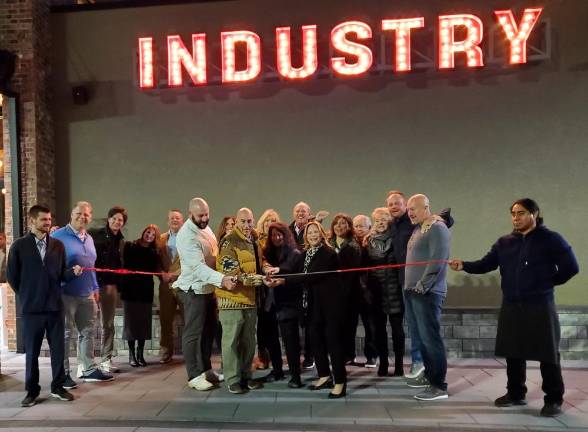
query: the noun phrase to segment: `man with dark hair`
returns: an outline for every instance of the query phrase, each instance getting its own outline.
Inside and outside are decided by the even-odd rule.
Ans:
[[[120,206],[114,206],[108,210],[106,225],[99,229],[90,231],[95,245],[97,256],[95,265],[97,268],[118,269],[122,268],[122,253],[124,245],[124,237],[121,231],[128,219],[128,214],[126,209]],[[117,294],[119,282],[119,276],[113,273],[101,272],[96,274],[100,289],[100,294],[99,298],[102,332],[101,361],[100,365],[101,369],[107,372],[118,372],[119,368],[112,363],[115,331],[114,322],[117,300]]]
[[[22,326],[26,357],[25,387],[27,394],[21,403],[22,407],[29,407],[34,405],[40,393],[38,359],[44,335],[46,333],[50,351],[52,371],[51,396],[60,400],[71,401],[75,398],[63,386],[65,378],[64,361],[64,322],[61,281],[70,280],[82,273],[79,265],[66,270],[65,246],[59,241],[48,236],[51,225],[51,213],[47,207],[35,205],[30,208],[28,215],[30,233],[16,240],[11,246],[7,266],[7,278],[19,301],[22,313]]]
[[[184,219],[181,211],[177,209],[170,209],[168,212],[168,224],[169,230],[161,235],[162,249],[161,251],[163,271],[170,275],[161,281],[159,287],[160,323],[161,328],[160,345],[160,364],[169,363],[172,359],[174,351],[173,325],[175,314],[179,304],[178,298],[171,288],[171,284],[177,279],[180,273],[180,258],[176,247],[177,235],[184,223]]]
[[[516,201],[510,208],[513,232],[498,239],[491,249],[481,260],[469,262],[453,259],[449,265],[454,270],[480,275],[500,268],[503,297],[497,331],[495,355],[506,358],[507,372],[507,393],[495,400],[495,406],[502,407],[517,405],[526,405],[526,360],[539,361],[543,380],[542,389],[545,393],[544,404],[540,414],[547,417],[560,416],[563,401],[564,385],[561,370],[559,349],[560,335],[559,320],[554,301],[554,286],[562,285],[578,273],[579,267],[571,247],[561,235],[544,227],[537,203],[528,198]]]

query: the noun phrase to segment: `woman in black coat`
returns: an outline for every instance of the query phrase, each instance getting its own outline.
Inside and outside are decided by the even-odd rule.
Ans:
[[[360,306],[362,302],[362,294],[358,271],[342,274],[341,279],[342,288],[347,294],[348,303],[347,301],[343,335],[344,356],[346,364],[355,364],[355,359],[356,349],[355,342],[360,310]],[[331,226],[331,236],[329,243],[337,253],[339,257],[340,269],[358,268],[361,263],[361,250],[359,245],[355,240],[352,218],[344,213],[338,213],[333,219]]]
[[[339,260],[337,254],[328,243],[326,235],[320,223],[313,221],[306,225],[304,233],[305,249],[299,270],[309,275],[301,278],[304,284],[303,295],[303,308],[307,309],[309,316],[309,321],[313,336],[312,340],[319,379],[310,386],[310,390],[316,390],[334,387],[328,398],[338,398],[346,396],[346,374],[343,344],[342,340],[348,293],[345,290],[338,273],[310,275],[316,272],[339,270]],[[333,378],[329,365],[329,357],[331,365]]]
[[[270,303],[268,310],[273,311],[272,317],[276,323],[275,339],[278,338],[277,329],[278,324],[286,352],[291,378],[288,384],[289,388],[298,388],[303,387],[301,380],[300,356],[301,352],[299,329],[300,321],[302,314],[302,287],[297,281],[286,278],[281,280],[280,286],[267,287],[266,304]],[[295,272],[298,266],[302,255],[299,250],[289,227],[285,223],[276,222],[269,226],[267,242],[263,250],[264,262],[264,272],[269,275],[277,276]],[[272,357],[273,372],[276,376],[276,362]],[[281,348],[278,353],[281,363]],[[279,339],[276,345],[280,348]]]
[[[403,327],[404,307],[402,289],[397,268],[371,270],[368,274],[367,286],[374,305],[375,336],[377,348],[380,358],[380,363],[378,371],[378,376],[387,376],[389,363],[388,356],[388,344],[387,323],[390,322],[395,362],[394,376],[404,376],[403,361],[405,349],[405,335]],[[392,219],[387,208],[376,208],[371,216],[374,223],[373,230],[365,247],[364,262],[365,266],[376,266],[392,264],[396,263],[392,232],[388,229]]]
[[[126,275],[123,280],[120,290],[124,308],[124,318],[123,339],[128,340],[129,354],[129,364],[134,367],[147,365],[144,356],[144,350],[145,340],[151,339],[152,315],[152,308],[154,293],[154,277],[149,275]],[[155,225],[148,225],[143,231],[140,238],[132,242],[125,244],[123,255],[126,269],[150,272],[158,272],[161,268],[161,261],[158,252],[157,242],[160,237],[159,228]],[[135,353],[135,341],[137,341],[137,350]]]

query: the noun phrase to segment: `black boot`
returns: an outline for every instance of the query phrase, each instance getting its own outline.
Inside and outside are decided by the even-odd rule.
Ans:
[[[129,347],[129,365],[133,367],[138,367],[139,365],[136,358],[135,349],[134,347]]]
[[[144,358],[144,348],[140,346],[140,347],[137,348],[137,361],[138,365],[143,367],[147,366],[147,363]]]

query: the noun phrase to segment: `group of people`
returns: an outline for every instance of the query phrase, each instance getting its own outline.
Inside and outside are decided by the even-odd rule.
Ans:
[[[114,313],[119,292],[124,306],[124,339],[128,340],[130,366],[145,366],[144,343],[151,338],[151,310],[154,294],[153,274],[120,274],[99,271],[123,269],[156,274],[160,278],[161,363],[170,362],[173,352],[173,320],[178,304],[183,308],[182,348],[190,387],[202,391],[212,390],[224,380],[230,393],[241,394],[263,387],[263,383],[285,380],[282,345],[288,364],[290,388],[302,388],[301,371],[315,367],[318,377],[309,386],[310,390],[329,389],[329,399],[347,396],[347,365],[355,365],[357,324],[360,316],[365,330],[365,367],[377,369],[377,376],[405,376],[408,386],[422,389],[414,398],[429,401],[447,398],[447,362],[441,330],[441,309],[447,293],[447,268],[481,274],[501,268],[503,300],[499,321],[496,354],[507,358],[507,394],[494,401],[498,407],[525,404],[525,360],[540,360],[546,395],[542,415],[559,415],[564,391],[559,362],[559,328],[553,293],[555,285],[563,284],[579,271],[571,246],[558,234],[544,227],[537,204],[531,199],[517,200],[510,208],[514,232],[501,238],[481,261],[449,260],[452,219],[448,209],[433,215],[428,198],[420,193],[409,198],[395,189],[386,196],[386,207],[376,208],[370,216],[337,213],[326,231],[321,222],[329,213],[322,211],[313,216],[309,205],[301,201],[293,207],[293,222],[287,225],[272,208],[263,213],[256,225],[253,212],[246,207],[223,219],[216,235],[209,226],[210,210],[204,198],[191,199],[187,221],[179,210],[168,211],[169,230],[162,235],[156,225],[147,225],[137,240],[125,243],[121,231],[128,218],[125,208],[115,206],[109,210],[106,226],[87,232],[93,210],[88,202],[78,202],[72,211],[70,224],[51,233],[51,211],[39,205],[29,210],[30,233],[12,244],[8,257],[7,276],[22,305],[27,358],[25,407],[33,405],[39,394],[38,356],[44,332],[50,345],[53,371],[52,396],[66,401],[74,398],[67,390],[76,387],[68,363],[69,342],[74,328],[79,332],[77,377],[87,381],[110,381],[118,368],[113,363]],[[102,326],[102,359],[94,363],[93,331],[99,302]],[[213,341],[221,339],[222,375],[213,370],[211,363]],[[405,318],[411,337],[411,370],[404,372],[405,337],[403,325]],[[253,379],[252,372],[256,350],[259,364],[273,368],[263,379]],[[389,365],[388,324],[392,332],[393,368]]]

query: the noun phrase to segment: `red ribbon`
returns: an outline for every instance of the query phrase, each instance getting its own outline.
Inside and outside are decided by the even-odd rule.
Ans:
[[[431,264],[448,264],[449,260],[431,260],[429,261],[423,261],[399,264],[387,264],[375,266],[343,269],[310,273],[283,274],[273,275],[275,277],[284,277],[297,275],[323,274],[336,273],[360,272],[376,270],[417,266],[425,266]],[[88,267],[82,267],[82,271],[90,271],[119,274],[124,275],[137,275],[160,276],[171,274],[166,272],[152,272],[124,269],[111,269]]]

